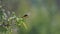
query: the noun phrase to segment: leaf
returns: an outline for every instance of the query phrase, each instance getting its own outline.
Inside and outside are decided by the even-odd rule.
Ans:
[[[24,22],[22,22],[23,25],[26,30],[28,29],[27,24]]]

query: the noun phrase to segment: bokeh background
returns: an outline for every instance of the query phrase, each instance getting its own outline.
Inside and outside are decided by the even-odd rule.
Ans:
[[[3,0],[3,2],[2,2],[3,4],[2,5],[4,6],[4,9],[6,9],[7,11],[6,12],[8,14],[8,10],[11,12],[12,12],[12,11],[15,12],[17,16],[19,16],[22,17],[24,14],[28,14],[28,18],[25,18],[26,19],[26,21],[28,28],[27,31],[24,30],[22,32],[21,29],[20,29],[18,34],[60,34],[60,0]],[[15,32],[14,34],[16,34]],[[6,8],[6,7],[8,7]],[[8,9],[7,9],[8,8]],[[8,16],[9,16],[9,15]]]

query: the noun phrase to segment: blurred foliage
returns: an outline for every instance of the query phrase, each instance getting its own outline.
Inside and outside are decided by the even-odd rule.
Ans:
[[[0,9],[0,23],[3,21],[6,23],[12,24],[11,28],[12,27],[12,30],[13,32],[12,33],[10,32],[10,34],[60,34],[60,1],[59,0],[4,0],[2,1],[2,4],[0,4],[1,5],[3,6],[2,9],[5,9],[5,12],[2,13]],[[5,33],[5,34],[8,34],[9,33],[10,29],[8,29],[9,31],[7,31],[7,29],[5,27],[2,27],[2,26],[0,28],[1,33],[2,31],[7,31],[8,33]],[[28,16],[28,18],[21,18],[25,14],[27,13]],[[6,19],[3,20],[1,19],[2,15],[1,14],[4,14]],[[15,12],[13,13],[13,12]],[[7,14],[5,15],[5,14]],[[6,15],[8,15],[6,16]],[[15,14],[14,13],[15,13]],[[2,21],[1,20],[2,20]],[[14,24],[15,24],[15,25]]]
[[[1,26],[0,27],[0,32],[2,32],[2,33],[7,31],[7,29]]]

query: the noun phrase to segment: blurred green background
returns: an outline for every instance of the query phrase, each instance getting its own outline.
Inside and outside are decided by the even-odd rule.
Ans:
[[[16,13],[16,15],[22,17],[24,14],[28,14],[28,18],[25,18],[28,28],[27,30],[23,30],[21,28],[19,28],[20,30],[18,31],[19,33],[14,33],[14,34],[60,34],[60,0],[6,0],[7,1],[3,0],[3,6],[5,3],[6,7],[8,7],[8,9],[7,10],[14,11]],[[16,4],[17,4],[17,8],[15,10]],[[15,5],[12,4],[11,3],[15,3]],[[15,2],[16,2],[16,3]]]

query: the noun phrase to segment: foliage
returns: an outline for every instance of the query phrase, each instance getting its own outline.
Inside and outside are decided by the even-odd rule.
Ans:
[[[1,4],[0,2],[0,5],[3,5],[1,6],[0,7],[3,7],[0,9],[0,34],[60,34],[60,1],[58,0],[3,0]],[[32,12],[31,13],[29,16],[28,14],[29,18],[28,19],[20,17],[22,16],[27,12],[29,14],[28,12]],[[5,12],[4,10],[2,11],[1,9],[5,9]],[[28,27],[29,25],[29,29]],[[26,22],[27,22],[27,23],[26,24]]]

